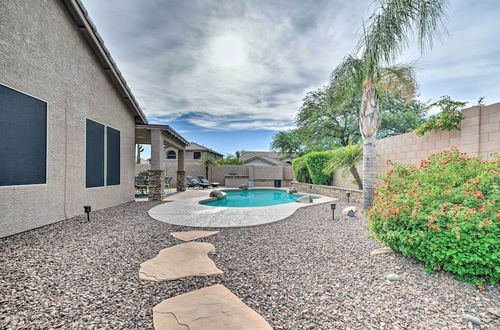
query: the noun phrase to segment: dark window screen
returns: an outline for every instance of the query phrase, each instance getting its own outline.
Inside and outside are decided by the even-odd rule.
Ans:
[[[194,152],[193,157],[195,159],[200,159],[201,157],[201,152]]]
[[[0,150],[0,186],[15,185],[38,184],[46,184],[47,144],[47,103],[35,98],[22,93],[0,84],[0,139],[1,143]]]
[[[107,175],[106,177],[107,185],[120,185],[120,131],[109,127],[107,127]]]
[[[86,121],[86,188],[104,186],[104,125],[98,123],[88,119]]]

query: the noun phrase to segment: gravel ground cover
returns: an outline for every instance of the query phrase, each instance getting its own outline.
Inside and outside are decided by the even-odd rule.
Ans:
[[[420,263],[397,254],[371,256],[370,252],[381,244],[369,238],[365,219],[342,216],[337,212],[334,222],[327,204],[300,209],[290,218],[280,222],[255,227],[220,229],[220,233],[198,240],[213,243],[216,248],[212,258],[224,274],[206,278],[191,278],[159,283],[139,279],[139,263],[156,256],[159,250],[182,242],[168,234],[172,231],[184,231],[186,227],[173,226],[148,218],[147,210],[158,203],[150,202],[132,203],[92,212],[92,222],[87,223],[85,217],[79,217],[0,240],[0,303],[1,327],[6,329],[69,328],[147,329],[152,327],[152,308],[164,299],[214,284],[223,284],[261,315],[276,329],[461,329],[470,327],[465,314],[478,317],[482,323],[474,328],[500,328],[500,322],[487,308],[498,308],[499,287],[488,287],[482,292],[443,273],[428,275]],[[402,281],[388,281],[385,276],[392,273],[401,275]],[[338,205],[338,211],[346,205]]]

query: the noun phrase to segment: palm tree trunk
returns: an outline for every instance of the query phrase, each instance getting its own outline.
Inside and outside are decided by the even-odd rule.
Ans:
[[[209,167],[207,166],[205,167],[206,173],[206,179],[209,180],[209,174],[208,176],[209,172]]]
[[[354,166],[349,169],[351,174],[354,178],[360,190],[363,190],[363,184],[356,167]]]
[[[363,91],[362,102],[360,112],[360,129],[364,140],[363,143],[363,209],[366,210],[372,205],[374,198],[376,180],[375,176],[376,164],[376,134],[379,124],[379,118],[378,103],[375,85],[372,80],[366,80],[363,86]]]
[[[365,210],[369,208],[372,204],[374,199],[375,191],[376,178],[375,174],[376,166],[376,138],[373,136],[364,139],[363,144],[363,209]]]
[[[136,145],[137,149],[136,154],[136,164],[140,164],[140,145]]]

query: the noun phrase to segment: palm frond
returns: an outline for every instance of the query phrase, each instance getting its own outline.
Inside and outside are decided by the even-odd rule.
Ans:
[[[369,19],[369,25],[365,30],[363,35],[357,47],[358,51],[362,51],[366,63],[372,63],[372,67],[384,62],[389,63],[393,61],[408,44],[410,34],[415,33],[418,39],[421,52],[428,48],[432,48],[434,35],[439,37],[440,31],[445,31],[444,24],[446,17],[446,12],[448,5],[448,0],[377,0],[378,7],[375,13]]]
[[[352,55],[348,55],[343,60],[334,70],[331,75],[329,90],[329,103],[337,106],[342,107],[345,102],[351,100],[357,94],[361,95],[361,88],[364,78],[364,64],[362,60]]]
[[[377,88],[406,97],[406,103],[411,102],[415,93],[418,88],[418,84],[415,73],[413,64],[397,64],[392,66],[380,68],[378,72],[378,84]]]
[[[349,145],[331,151],[332,155],[331,160],[327,164],[324,170],[325,173],[330,174],[340,169],[341,169],[345,172],[349,171],[349,169],[357,165],[362,161],[363,157],[363,149],[362,144],[349,144]]]

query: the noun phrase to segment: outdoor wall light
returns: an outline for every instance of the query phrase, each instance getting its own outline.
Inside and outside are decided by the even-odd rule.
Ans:
[[[84,205],[84,211],[87,215],[88,222],[90,222],[90,217],[91,207],[90,205],[86,205],[85,207]]]
[[[332,211],[332,217],[333,221],[335,219],[334,216],[336,207],[336,203],[330,203],[330,204]]]
[[[351,196],[351,192],[347,192],[346,195],[347,199],[347,203],[349,204],[349,200]]]

